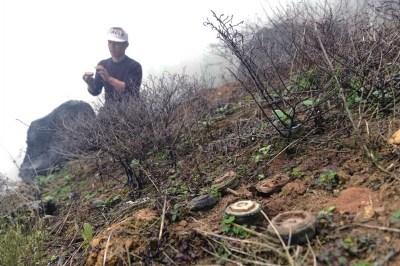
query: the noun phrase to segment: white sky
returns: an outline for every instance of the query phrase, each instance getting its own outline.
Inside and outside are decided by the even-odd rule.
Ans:
[[[202,25],[206,17],[210,17],[210,9],[227,14],[234,14],[237,19],[251,20],[264,14],[263,7],[272,6],[273,0],[205,0],[199,1],[177,0],[148,0],[144,1],[122,0],[104,1],[100,0],[70,1],[42,0],[0,0],[0,171],[12,177],[16,172],[9,155],[20,160],[25,146],[27,127],[15,119],[19,119],[28,124],[32,121],[47,114],[60,104],[72,98],[92,102],[96,99],[89,95],[81,78],[84,71],[93,71],[93,67],[101,60],[109,57],[105,35],[108,28],[112,26],[121,26],[129,33],[130,45],[127,50],[127,55],[137,60],[142,64],[145,78],[150,72],[159,72],[171,66],[199,58],[206,52],[208,44],[216,41],[216,34]]]

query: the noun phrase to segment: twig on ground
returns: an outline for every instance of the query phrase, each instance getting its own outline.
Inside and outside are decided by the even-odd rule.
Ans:
[[[149,172],[144,169],[144,167],[141,167],[141,170],[145,173],[146,177],[150,180],[153,186],[154,186],[158,193],[162,193],[161,192],[158,187],[155,183]]]
[[[274,238],[268,235],[259,233],[244,226],[234,223],[233,225],[249,233],[261,238],[269,241],[275,244],[276,242],[276,238]]]
[[[78,232],[76,229],[72,238],[67,247],[70,247],[75,240],[76,238],[76,236]]]
[[[280,155],[286,150],[297,143],[298,142],[304,139],[314,132],[316,130],[315,128],[313,129],[304,136],[301,138],[295,140],[290,143],[284,148],[280,151],[272,158],[264,165],[269,165],[271,163]]]
[[[174,265],[178,265],[168,256],[168,254],[164,251],[162,252],[164,256],[168,259],[168,261]]]
[[[308,248],[310,251],[313,257],[313,265],[315,266],[319,265],[317,263],[317,258],[315,253],[312,247],[308,238],[307,236],[307,244]]]
[[[232,263],[239,266],[242,266],[243,264],[239,262],[229,259],[225,257],[219,256],[219,255],[208,250],[203,247],[201,247],[202,250],[207,253],[213,256],[218,259],[220,259],[224,261]]]
[[[160,228],[158,240],[161,241],[162,236],[163,232],[164,224],[165,220],[165,216],[166,210],[167,197],[165,195],[164,199],[163,210],[162,215]]]
[[[72,204],[71,204],[65,217],[63,221],[58,228],[56,232],[56,234],[59,234],[63,228],[69,216],[72,206]],[[51,234],[53,233],[56,228],[55,228],[49,233]]]
[[[390,250],[388,254],[382,259],[377,261],[377,262],[374,263],[374,266],[382,266],[387,265],[387,264],[393,257],[397,256],[400,252],[400,250]]]
[[[355,227],[357,226],[366,228],[379,230],[382,231],[397,233],[400,233],[400,229],[387,227],[381,226],[372,225],[368,224],[354,223],[352,224],[345,225],[343,226],[338,228],[338,230],[343,230],[351,227]]]
[[[113,231],[111,231],[109,235],[107,240],[105,249],[104,253],[103,262],[103,266],[106,266],[106,261],[107,255],[109,244]]]
[[[128,266],[131,266],[131,260],[129,251],[128,246],[125,245],[125,249],[127,256]]]
[[[210,236],[239,243],[246,244],[254,245],[262,247],[269,249],[274,252],[279,256],[283,258],[287,259],[286,255],[280,251],[276,248],[270,245],[265,243],[257,242],[249,240],[235,238],[221,235],[211,232],[210,232],[195,228],[193,230],[205,236]]]
[[[230,188],[226,188],[226,191],[234,195],[235,196],[239,197],[240,195],[241,194],[236,191]]]
[[[83,245],[83,243],[81,243],[79,247],[74,252],[71,256],[71,257],[67,259],[63,265],[64,266],[66,266],[69,261],[71,266],[72,265],[73,259],[82,247]]]
[[[274,225],[264,211],[261,210],[261,212],[265,219],[266,219],[273,229],[276,235],[281,243],[281,244],[284,249],[286,254],[286,258],[288,261],[290,265],[295,266],[294,260],[290,254],[288,246],[285,243],[280,235],[278,231]]]

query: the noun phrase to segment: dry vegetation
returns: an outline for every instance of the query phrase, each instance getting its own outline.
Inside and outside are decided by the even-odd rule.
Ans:
[[[53,256],[47,255],[50,265],[156,265],[160,264],[176,265],[225,263],[229,265],[327,265],[398,265],[400,248],[399,159],[398,148],[387,144],[387,138],[399,127],[400,51],[400,1],[385,0],[359,6],[342,3],[299,4],[276,12],[264,22],[254,25],[243,25],[233,17],[213,14],[204,24],[217,33],[220,40],[219,51],[232,65],[230,71],[237,82],[213,89],[187,75],[165,74],[159,77],[150,77],[143,87],[141,97],[116,105],[99,107],[96,120],[63,125],[65,129],[62,138],[70,148],[62,152],[72,159],[64,171],[49,177],[38,177],[42,190],[42,198],[51,197],[58,203],[57,215],[46,220],[49,237],[43,243]],[[306,209],[318,216],[318,237],[301,246],[291,245],[266,233],[270,218],[284,210]],[[261,202],[265,220],[259,225],[248,228],[224,220],[223,213],[228,204],[243,198],[251,198]],[[256,195],[252,189],[257,181],[279,173],[290,175],[292,179],[280,192],[266,198]],[[229,170],[234,170],[240,178],[241,187],[227,196],[210,188],[211,181]],[[191,212],[185,207],[189,199],[204,193],[218,194],[219,202],[211,211],[197,213]],[[372,216],[364,213],[367,207],[372,209]],[[347,197],[348,191],[358,191]]]

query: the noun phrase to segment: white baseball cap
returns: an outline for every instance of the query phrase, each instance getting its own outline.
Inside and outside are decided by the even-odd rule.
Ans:
[[[128,42],[128,35],[125,31],[125,30],[119,27],[111,27],[108,31],[107,36],[107,40],[117,42]]]

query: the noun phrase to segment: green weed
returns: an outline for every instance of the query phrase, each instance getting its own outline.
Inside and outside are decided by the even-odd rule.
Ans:
[[[36,177],[36,181],[39,186],[41,187],[45,186],[54,180],[61,179],[61,178],[67,181],[68,182],[72,181],[73,178],[68,174],[67,170],[64,169],[56,172],[54,172],[48,175],[41,175]]]
[[[245,238],[249,235],[248,234],[246,231],[239,227],[234,224],[235,220],[235,216],[225,215],[222,221],[221,227],[222,227],[223,232],[229,235],[232,235],[241,238]]]
[[[172,222],[176,222],[180,220],[182,215],[181,209],[181,205],[179,204],[174,204],[172,210],[170,212]]]
[[[302,101],[302,104],[307,107],[311,107],[315,106],[319,104],[319,101],[315,99],[311,98],[309,99],[305,99],[307,100]]]
[[[294,83],[294,85],[298,90],[303,91],[307,91],[313,89],[315,89],[316,83],[317,72],[313,69],[311,69],[307,71],[298,76],[297,77]]]
[[[359,261],[359,262],[352,263],[351,266],[371,266],[374,264],[367,262],[363,261]]]
[[[264,145],[264,146],[257,150],[256,154],[253,157],[254,161],[257,163],[258,163],[263,160],[264,160],[269,157],[272,145]]]
[[[214,186],[213,185],[210,189],[209,194],[211,196],[218,199],[219,198],[221,197],[221,193],[219,189],[220,188],[218,188]]]
[[[86,249],[89,247],[91,240],[92,242],[93,236],[93,229],[92,225],[88,223],[84,223],[82,231],[82,236],[84,240],[83,245]]]
[[[21,265],[42,265],[44,256],[43,247],[43,242],[45,238],[45,232],[40,228],[26,228],[19,224],[11,225],[4,223],[0,223],[0,265],[14,266]]]
[[[275,112],[274,113],[277,118],[279,121],[275,121],[279,123],[280,120],[284,125],[289,126],[293,124],[292,117],[293,119],[293,113],[294,113],[293,109],[288,110],[284,111],[278,109],[273,111]]]
[[[182,182],[173,182],[169,187],[166,192],[170,195],[182,196],[186,196],[189,194],[189,190],[186,184]]]
[[[326,219],[331,220],[334,213],[336,209],[336,207],[335,206],[331,206],[329,207],[328,207],[320,211],[319,212],[317,217],[319,218],[317,219]]]
[[[257,180],[261,181],[261,180],[265,179],[265,175],[263,174],[258,174],[257,176]]]
[[[292,168],[292,169],[290,173],[291,176],[297,178],[301,178],[301,177],[305,176],[305,174],[300,168],[296,167]]]
[[[72,190],[70,185],[64,185],[66,186],[62,186],[56,189],[43,194],[43,197],[48,197],[48,196],[52,197],[57,200],[62,200],[67,199]]]
[[[320,186],[328,190],[332,190],[333,189],[339,185],[339,182],[336,171],[329,170],[321,173],[318,179],[318,182]]]
[[[398,211],[393,212],[390,218],[390,223],[395,224],[399,224],[400,222],[400,210],[396,210]]]

